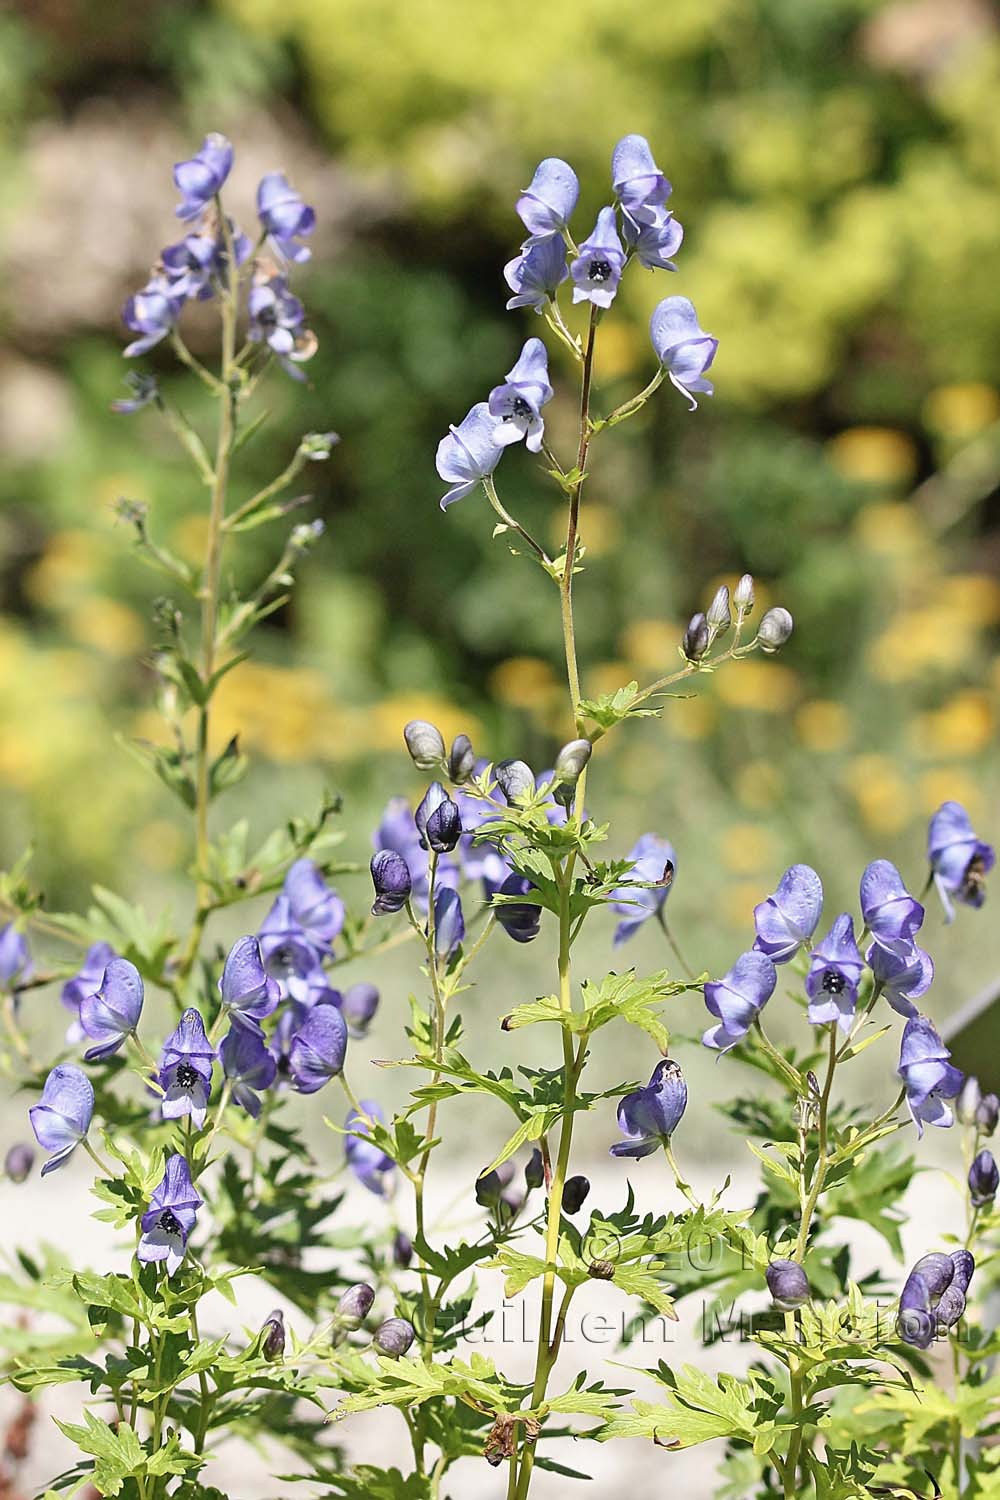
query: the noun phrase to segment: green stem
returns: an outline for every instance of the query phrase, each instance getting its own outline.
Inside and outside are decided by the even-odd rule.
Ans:
[[[482,480],[483,486],[492,507],[505,526],[519,535],[532,550],[541,562],[548,568],[552,567],[551,560],[545,551],[526,530],[505,508],[499,498],[492,475],[485,475]]]
[[[838,1058],[836,1025],[831,1024],[828,1066],[818,1109],[818,1154],[812,1181],[803,1206],[799,1231],[793,1258],[801,1263],[805,1256],[812,1217],[824,1184],[828,1165],[827,1149],[828,1143],[828,1112],[833,1080]]]
[[[585,477],[585,469],[592,432],[590,417],[590,406],[596,333],[599,311],[592,306],[582,370],[580,412],[580,434],[577,457],[577,479],[569,494],[565,556],[560,585],[561,622],[569,688],[574,724],[580,733],[580,709],[581,691],[576,648],[572,593],[579,534],[579,515]]]

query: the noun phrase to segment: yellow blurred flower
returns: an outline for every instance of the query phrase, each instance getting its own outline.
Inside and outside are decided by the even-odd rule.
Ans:
[[[772,713],[786,712],[799,694],[799,681],[792,669],[778,663],[748,659],[739,662],[725,665],[713,678],[716,697],[729,707]]]
[[[739,881],[726,886],[722,892],[723,909],[725,920],[733,927],[747,927],[751,920],[754,907],[761,901],[766,894],[761,888],[759,882],[749,881]]]
[[[813,700],[802,705],[795,715],[795,726],[799,739],[807,748],[817,751],[834,751],[842,749],[848,742],[851,732],[851,719],[844,705],[832,700]]]
[[[75,605],[66,617],[66,629],[73,639],[110,655],[129,656],[141,650],[146,640],[145,622],[134,610],[109,597],[96,595]]]
[[[855,521],[855,528],[859,539],[866,549],[889,555],[911,554],[921,549],[927,541],[927,533],[920,516],[911,506],[903,502],[869,504],[859,512]]]
[[[619,517],[611,507],[604,504],[588,501],[581,509],[579,539],[589,557],[600,557],[612,551],[617,544],[620,531]],[[552,515],[550,527],[550,543],[557,553],[564,550],[566,538],[566,519],[564,509],[560,507]]]
[[[632,622],[624,628],[620,641],[620,647],[625,658],[633,665],[663,674],[678,660],[677,648],[683,634],[683,628],[672,622],[656,619],[641,619]]]
[[[544,708],[560,689],[551,665],[544,659],[531,656],[510,657],[494,669],[489,679],[491,691],[500,701],[513,707],[530,710]],[[433,722],[437,722],[430,714],[412,714],[408,717],[428,718]]]
[[[953,767],[937,767],[922,774],[918,779],[917,792],[920,807],[928,816],[944,802],[950,800],[958,801],[968,810],[973,821],[983,813],[983,800],[981,790],[977,782],[964,771]]]
[[[626,376],[637,370],[641,359],[647,356],[646,340],[634,324],[619,319],[602,324],[596,347],[596,372],[599,380],[610,380]]]
[[[667,701],[663,706],[663,715],[672,732],[681,739],[696,741],[705,738],[712,733],[718,718],[717,706],[713,700],[704,696],[688,696]]]
[[[735,783],[737,794],[744,806],[757,811],[765,811],[775,806],[779,800],[782,788],[782,779],[779,770],[769,761],[757,760],[746,763],[736,774]]]
[[[931,392],[924,403],[923,418],[929,428],[944,437],[958,439],[973,436],[1000,419],[1000,395],[994,387],[980,382],[967,382],[942,386]]]
[[[763,870],[777,859],[777,841],[770,831],[756,824],[736,823],[729,827],[723,835],[721,843],[721,857],[723,865],[735,874],[748,875]]]
[[[402,733],[404,725],[412,719],[423,719],[435,724],[440,730],[447,743],[460,733],[467,733],[475,744],[482,735],[482,725],[465,710],[432,693],[409,693],[390,696],[364,712],[367,740],[360,738],[357,742],[358,753],[363,754],[370,748],[402,751],[404,747]]]
[[[634,679],[628,663],[617,661],[597,663],[585,670],[583,683],[584,695],[590,697],[599,697],[605,694],[613,694]]]
[[[70,529],[56,533],[51,537],[41,558],[25,575],[25,590],[33,600],[44,607],[55,608],[65,605],[67,593],[85,587],[93,576],[99,560],[99,551],[92,533]]]
[[[909,483],[917,472],[918,459],[914,444],[906,434],[895,429],[872,426],[847,429],[826,444],[827,455],[832,466],[848,478],[875,485]]]
[[[164,819],[154,819],[138,830],[136,837],[136,847],[140,858],[150,869],[167,871],[175,868],[185,854],[188,841],[181,827],[177,824]]]
[[[976,645],[977,633],[974,624],[952,609],[931,605],[924,608],[902,611],[894,618],[881,636],[871,643],[868,653],[871,671],[878,680],[886,682],[906,682],[929,668],[943,669],[958,665]]]
[[[207,515],[196,513],[179,519],[171,530],[171,544],[184,561],[200,565],[204,560],[207,543],[209,519]]]
[[[1000,582],[986,573],[950,574],[941,579],[935,593],[935,603],[944,609],[952,610],[964,619],[978,625],[985,626],[1000,622]]]
[[[993,707],[986,693],[969,690],[957,694],[937,709],[917,716],[910,728],[917,751],[930,756],[974,756],[985,750],[993,741],[994,725]]]
[[[909,812],[907,787],[895,764],[889,757],[877,754],[866,754],[855,758],[844,768],[843,782],[856,802],[863,822],[870,831],[877,833],[896,833],[905,828],[909,820]]]

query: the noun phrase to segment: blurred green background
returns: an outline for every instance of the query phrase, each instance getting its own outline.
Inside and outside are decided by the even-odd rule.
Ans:
[[[484,752],[546,764],[567,725],[554,591],[546,578],[490,539],[491,517],[480,497],[439,514],[436,441],[510,366],[535,317],[505,313],[501,270],[522,237],[512,202],[543,154],[567,155],[582,178],[581,227],[607,198],[610,147],[627,130],[645,132],[674,186],[672,205],[687,230],[677,277],[634,270],[600,334],[597,406],[608,410],[651,376],[646,317],[660,296],[683,291],[721,342],[714,397],[693,416],[672,392],[596,445],[583,526],[588,565],[576,591],[585,686],[595,693],[671,669],[685,618],[744,568],[757,575],[759,600],[789,606],[798,628],[787,651],[697,680],[694,695],[619,736],[589,789],[621,855],[647,827],[670,836],[679,850],[673,921],[698,967],[716,967],[747,942],[750,911],[791,858],[817,863],[836,903],[853,904],[861,864],[885,854],[921,883],[925,817],[947,796],[965,801],[987,837],[995,837],[1000,426],[1000,12],[985,0],[677,0],[655,8],[638,0],[557,0],[529,10],[451,0],[171,0],[27,0],[0,18],[0,116],[2,120],[0,438],[5,450],[0,518],[0,854],[7,863],[33,838],[35,875],[54,907],[79,903],[92,880],[169,899],[190,856],[189,828],[112,735],[162,737],[153,708],[151,607],[163,585],[133,554],[112,505],[122,495],[150,504],[154,534],[187,558],[200,556],[203,496],[153,415],[111,416],[124,368],[119,308],[176,230],[171,166],[216,128],[238,148],[228,203],[249,220],[257,177],[284,168],[321,215],[311,264],[296,278],[321,344],[304,389],[275,375],[267,435],[247,450],[236,495],[248,494],[284,464],[302,430],[336,428],[343,437],[330,465],[307,472],[328,529],[292,603],[257,633],[254,658],[226,679],[217,734],[239,733],[258,766],[216,816],[249,812],[260,833],[331,786],[344,792],[352,852],[365,859],[369,830],[390,790],[416,790],[398,731],[415,714],[471,731]],[[553,543],[562,523],[558,493],[520,451],[504,458],[500,489],[513,508]],[[989,943],[966,955],[962,922],[932,945],[952,963],[938,1016],[994,974]],[[283,542],[277,526],[252,533],[233,560],[237,581],[261,577]],[[554,355],[561,386],[548,423],[557,451],[572,451],[572,372]],[[186,379],[174,388],[194,420],[207,416]],[[148,362],[172,383],[168,355]]]

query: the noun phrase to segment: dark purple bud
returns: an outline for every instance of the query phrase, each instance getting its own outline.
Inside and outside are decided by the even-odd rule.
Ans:
[[[525,901],[506,901],[494,905],[497,922],[512,939],[520,943],[527,943],[538,935],[540,928],[541,906]],[[504,880],[496,894],[503,896],[523,896],[535,888],[527,877],[513,873]]]
[[[471,741],[467,735],[459,734],[453,741],[448,757],[448,776],[453,783],[461,785],[470,780],[475,768],[475,752]]]
[[[443,886],[435,892],[434,907],[434,948],[439,959],[447,962],[463,942],[465,935],[465,925],[461,899],[457,891],[447,886]]]
[[[931,1308],[931,1297],[928,1285],[921,1274],[915,1269],[908,1275],[900,1296],[897,1320],[897,1330],[901,1339],[912,1346],[925,1350],[931,1346],[936,1330],[936,1317]]]
[[[792,1311],[809,1301],[810,1293],[809,1283],[803,1268],[798,1262],[788,1259],[777,1259],[768,1265],[765,1274],[768,1287],[775,1306],[780,1311]]]
[[[906,1342],[922,1349],[928,1349],[939,1328],[952,1328],[965,1311],[967,1291],[975,1268],[975,1262],[971,1253],[963,1249],[950,1254],[934,1253],[923,1256],[916,1262],[907,1279],[900,1296],[898,1326],[900,1337]]]
[[[441,783],[434,781],[418,807],[414,817],[420,834],[422,846],[438,853],[447,853],[455,848],[462,834],[462,822],[458,806],[448,795]]]
[[[975,1158],[968,1173],[968,1183],[973,1207],[983,1207],[994,1199],[1000,1186],[1000,1173],[992,1153],[984,1148]]]
[[[408,866],[402,856],[391,850],[384,849],[377,852],[371,860],[370,867],[376,898],[372,908],[373,915],[391,914],[400,911],[409,899],[412,888],[412,882]]]
[[[478,1177],[475,1186],[475,1195],[477,1203],[486,1208],[496,1208],[500,1201],[505,1182],[496,1168]]]
[[[974,1126],[977,1122],[977,1113],[983,1097],[978,1080],[974,1075],[968,1075],[956,1100],[955,1111],[956,1116],[960,1123],[966,1126]]]
[[[335,1317],[338,1326],[347,1331],[353,1331],[361,1327],[370,1312],[375,1300],[375,1291],[368,1283],[357,1283],[348,1288],[341,1296],[338,1302]]]
[[[989,1137],[995,1132],[1000,1114],[1000,1100],[996,1094],[990,1093],[983,1096],[976,1111],[976,1125],[980,1134]]]
[[[373,1342],[376,1349],[385,1356],[392,1358],[398,1358],[405,1355],[414,1341],[415,1331],[412,1325],[407,1320],[400,1318],[391,1318],[379,1326],[374,1335]]]
[[[394,1238],[392,1251],[394,1264],[405,1269],[410,1265],[413,1255],[413,1246],[410,1237],[402,1230],[398,1230]]]
[[[416,768],[424,772],[436,770],[444,760],[446,751],[443,737],[437,727],[426,721],[414,720],[407,723],[403,731],[406,747]]]
[[[777,605],[766,612],[759,625],[757,638],[762,650],[769,654],[774,654],[787,642],[793,632],[794,624],[792,616],[788,610]]]
[[[276,1361],[283,1355],[286,1341],[286,1333],[283,1314],[280,1309],[276,1309],[268,1317],[262,1327],[263,1340],[261,1346],[261,1351],[265,1359],[272,1362]]]
[[[356,1039],[364,1038],[379,1005],[380,996],[377,988],[369,983],[360,982],[348,988],[343,995],[340,1008],[348,1029],[349,1037]]]
[[[699,612],[691,617],[683,637],[682,648],[685,657],[691,662],[698,662],[704,655],[708,648],[710,639],[710,633],[707,619],[704,613]]]
[[[29,1177],[34,1164],[35,1154],[32,1148],[24,1143],[16,1143],[7,1152],[4,1163],[4,1170],[8,1180],[14,1183],[22,1183]]]
[[[533,795],[536,788],[535,776],[528,765],[521,760],[508,759],[495,766],[494,771],[495,779],[509,804]]]
[[[582,1207],[590,1192],[590,1182],[584,1175],[576,1175],[568,1179],[564,1185],[562,1206],[565,1213],[571,1215],[577,1213]]]
[[[541,1186],[544,1179],[544,1169],[542,1155],[540,1149],[536,1147],[533,1151],[524,1173],[527,1191],[533,1190]]]

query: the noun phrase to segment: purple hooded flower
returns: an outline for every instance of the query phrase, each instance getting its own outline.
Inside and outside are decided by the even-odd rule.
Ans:
[[[349,1038],[360,1039],[367,1035],[368,1030],[378,1008],[380,997],[378,989],[370,983],[360,982],[351,986],[343,993],[340,1003],[340,1008],[346,1022]]]
[[[176,210],[177,217],[186,220],[195,219],[221,190],[231,170],[233,159],[232,144],[221,134],[213,132],[205,137],[199,150],[193,158],[176,164],[173,173],[174,180],[183,200]]]
[[[496,467],[504,449],[495,439],[496,420],[485,401],[473,406],[459,425],[450,427],[448,435],[439,442],[436,455],[436,469],[440,478],[451,486],[439,502],[442,510],[472,492],[483,479],[491,474]]]
[[[88,949],[80,970],[63,984],[61,995],[62,1004],[71,1012],[73,1019],[67,1031],[66,1042],[72,1044],[78,1043],[85,1034],[80,1023],[80,1007],[84,998],[93,993],[100,985],[108,964],[118,956],[109,943],[101,941],[94,944]]]
[[[315,228],[316,218],[314,211],[290,185],[283,173],[268,173],[261,179],[257,192],[257,211],[263,231],[270,237],[278,252],[284,259],[301,263],[310,259],[311,251],[306,247],[295,243],[296,239],[310,235]]]
[[[176,1028],[166,1040],[161,1054],[158,1081],[164,1092],[160,1103],[164,1119],[174,1119],[189,1115],[198,1130],[204,1125],[216,1052],[206,1034],[201,1015],[197,1009],[190,1007],[184,1011]]]
[[[524,900],[498,902],[494,908],[497,922],[514,941],[522,944],[532,941],[540,931],[541,905]],[[535,887],[527,877],[513,872],[502,882],[496,894],[507,897],[526,897]]]
[[[876,943],[903,957],[908,957],[914,944],[914,937],[924,920],[924,907],[907,892],[897,868],[888,860],[878,860],[869,864],[862,875],[860,886],[860,901],[863,917]]]
[[[421,843],[421,835],[407,799],[400,796],[391,798],[384,811],[380,823],[373,836],[373,845],[378,852],[393,852],[403,860],[411,879],[413,901],[422,910],[427,911],[429,888],[429,855]],[[459,875],[457,867],[442,855],[437,861],[436,884],[457,887]]]
[[[669,1141],[685,1110],[687,1103],[687,1087],[680,1067],[673,1059],[665,1058],[658,1063],[647,1086],[627,1095],[619,1104],[617,1114],[619,1127],[625,1139],[610,1146],[610,1154],[617,1157],[642,1158],[658,1150],[661,1144]]]
[[[904,1017],[915,1017],[918,1013],[913,1001],[928,991],[934,977],[934,964],[929,954],[914,944],[906,954],[898,954],[874,942],[868,949],[866,958],[877,982],[891,1007]]]
[[[229,278],[228,258],[225,239],[220,235],[202,231],[185,236],[182,240],[164,249],[159,257],[172,294],[176,298],[204,300],[213,296],[213,282],[227,285]],[[234,258],[238,267],[248,259],[252,248],[249,240],[231,221],[228,221]]]
[[[809,998],[808,1017],[813,1024],[837,1023],[844,1032],[850,1031],[857,1001],[858,987],[864,967],[864,962],[855,942],[853,917],[843,912],[835,920],[827,935],[811,954],[810,967],[804,984]]]
[[[97,991],[84,997],[80,1004],[80,1024],[85,1035],[97,1043],[84,1054],[86,1062],[105,1058],[116,1052],[136,1029],[142,1010],[144,994],[143,981],[135,965],[123,958],[114,958],[108,963]]]
[[[409,899],[412,891],[412,882],[408,865],[401,855],[392,850],[384,849],[376,852],[370,863],[375,899],[372,909],[373,915],[393,914],[401,910]]]
[[[684,235],[683,227],[668,210],[658,210],[655,218],[650,222],[636,223],[626,215],[622,226],[625,243],[643,265],[650,270],[661,270],[676,271],[677,267],[672,258],[680,248]]]
[[[995,1199],[1000,1183],[1000,1172],[992,1152],[984,1149],[977,1154],[970,1167],[968,1175],[968,1184],[973,1207],[984,1207]]]
[[[218,986],[224,1006],[230,1010],[233,1019],[259,1033],[261,1029],[259,1023],[276,1009],[280,998],[280,985],[265,970],[259,940],[250,934],[237,940],[229,951]]]
[[[71,1064],[61,1064],[52,1069],[46,1079],[39,1103],[29,1108],[29,1119],[36,1138],[44,1150],[52,1153],[42,1168],[40,1175],[44,1176],[63,1165],[88,1132],[94,1109],[94,1090],[89,1080],[79,1067]]]
[[[233,1100],[255,1119],[259,1117],[261,1105],[257,1095],[272,1086],[275,1080],[277,1069],[276,1061],[260,1034],[238,1024],[232,1026],[220,1045],[219,1054],[225,1076],[229,1082]]]
[[[415,813],[414,820],[422,848],[431,850],[438,854],[450,852],[458,843],[463,831],[459,809],[440,782],[434,781],[430,786]]]
[[[465,925],[460,897],[456,890],[447,887],[443,887],[435,892],[434,911],[434,936],[435,952],[441,960],[448,961],[465,938]]]
[[[572,263],[570,273],[574,283],[573,296],[574,304],[585,300],[600,308],[609,308],[614,300],[626,259],[617,231],[615,211],[612,207],[605,207],[599,213],[595,227],[588,239],[581,244],[578,257]]]
[[[907,1021],[903,1033],[898,1073],[905,1086],[907,1104],[920,1137],[925,1123],[946,1128],[953,1124],[953,1111],[946,1101],[957,1096],[962,1086],[963,1074],[949,1062],[950,1052],[941,1040],[933,1024],[928,1018],[918,1015]]]
[[[907,1278],[900,1296],[896,1331],[904,1342],[924,1350],[928,1349],[939,1331],[949,1329],[958,1322],[965,1310],[967,1292],[975,1267],[974,1257],[967,1250],[958,1250],[949,1255],[939,1252],[927,1254],[915,1263]]]
[[[711,396],[715,387],[704,375],[713,363],[718,347],[718,340],[701,330],[695,308],[688,298],[677,296],[665,298],[654,310],[650,322],[650,336],[655,353],[675,387],[688,398],[691,411],[697,407],[694,391]]]
[[[12,923],[7,923],[0,931],[0,989],[14,991],[31,977],[34,969],[27,940],[24,934]]]
[[[248,309],[250,320],[248,335],[251,341],[265,343],[276,355],[289,358],[295,352],[298,339],[305,329],[305,311],[302,302],[291,293],[284,276],[272,276],[266,279],[256,280],[249,294]]]
[[[488,398],[489,411],[497,420],[493,435],[494,442],[503,447],[524,439],[528,451],[536,453],[541,450],[544,432],[544,421],[541,415],[541,407],[551,400],[554,393],[548,379],[547,351],[541,339],[532,337],[525,342],[518,359],[505,378],[505,383],[494,387]]]
[[[128,299],[123,307],[122,318],[127,327],[141,336],[127,345],[123,352],[125,357],[132,358],[146,352],[164,339],[173,329],[184,303],[183,296],[176,294],[171,285],[165,278],[155,277],[143,289]]]
[[[775,965],[790,961],[802,945],[811,941],[822,912],[823,890],[820,878],[812,868],[798,863],[785,871],[775,892],[754,909],[754,922],[757,935],[753,946],[756,951],[766,954]]]
[[[537,167],[531,182],[518,199],[514,208],[532,237],[525,244],[529,246],[552,235],[560,235],[566,227],[577,201],[579,190],[579,182],[573,169],[564,161],[558,158],[545,158]]]
[[[391,1158],[369,1139],[371,1128],[368,1122],[369,1118],[384,1125],[384,1115],[378,1104],[371,1100],[360,1100],[362,1115],[352,1110],[346,1121],[345,1154],[347,1165],[362,1184],[371,1192],[379,1196],[386,1196],[386,1175],[392,1172],[394,1164]]]
[[[777,974],[771,958],[759,951],[753,950],[741,955],[722,980],[705,983],[704,995],[707,1008],[717,1019],[719,1024],[706,1030],[702,1039],[705,1046],[725,1052],[744,1038],[757,1015],[770,998],[777,984]]]
[[[512,310],[522,307],[531,307],[540,314],[559,286],[569,276],[565,244],[559,236],[551,235],[533,244],[505,265],[503,274],[508,285],[515,295],[506,302],[506,310]]]
[[[928,836],[928,855],[937,889],[949,923],[954,917],[953,899],[979,909],[984,903],[986,895],[984,877],[995,865],[995,851],[991,845],[980,840],[974,831],[968,813],[958,802],[948,801],[939,808],[930,821]]]
[[[149,1208],[141,1217],[141,1235],[136,1252],[137,1258],[144,1263],[166,1262],[167,1273],[172,1276],[182,1263],[190,1234],[194,1227],[202,1200],[193,1186],[187,1161],[182,1155],[175,1153],[167,1159],[163,1178],[152,1194]]]
[[[345,914],[342,900],[326,883],[318,867],[309,859],[300,859],[293,864],[286,874],[282,889],[260,927],[258,934],[261,955],[266,969],[296,1000],[305,1001],[310,988],[321,982],[321,965],[332,954],[333,941],[342,929]]]
[[[617,143],[612,153],[612,183],[615,194],[626,216],[638,224],[653,223],[672,191],[671,185],[656,165],[649,144],[643,136],[629,133]]]
[[[633,936],[647,920],[661,911],[669,894],[676,865],[676,858],[672,843],[654,833],[646,833],[640,837],[627,856],[632,863],[629,880],[658,883],[654,886],[635,889],[624,887],[617,889],[613,910],[622,918],[615,931],[613,942],[616,947]]]
[[[347,1026],[340,1009],[334,1004],[316,1004],[307,1012],[291,1039],[288,1051],[288,1073],[294,1088],[302,1094],[313,1094],[342,1071],[346,1054],[348,1037]]]

